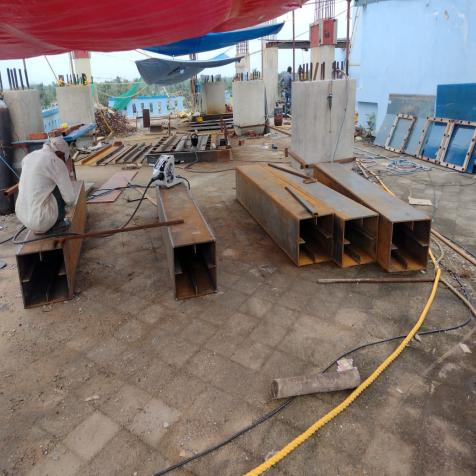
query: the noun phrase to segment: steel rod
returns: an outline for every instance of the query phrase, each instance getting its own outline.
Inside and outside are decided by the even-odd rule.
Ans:
[[[315,282],[318,284],[351,284],[380,283],[422,283],[433,282],[435,278],[417,278],[395,277],[381,278],[375,277],[377,278],[329,278],[317,279]]]
[[[277,169],[307,180],[309,180],[313,182],[317,182],[317,180],[304,174],[302,174],[294,170],[289,169],[272,163],[268,163],[268,166]]]
[[[444,236],[434,229],[432,229],[431,232],[434,236],[444,243],[468,261],[475,266],[476,266],[476,258],[471,255],[459,246]]]
[[[24,58],[23,60],[24,74],[25,78],[26,86],[29,90],[30,87],[29,80],[27,70],[26,64],[26,60]]]
[[[107,230],[103,230],[75,235],[66,236],[62,237],[56,237],[57,241],[60,242],[77,239],[98,238],[102,237],[106,237],[114,234],[135,231],[160,227],[178,225],[184,223],[184,220],[180,219],[178,220],[174,220],[152,223],[143,225],[120,228],[111,229]],[[45,235],[45,239],[49,238]]]

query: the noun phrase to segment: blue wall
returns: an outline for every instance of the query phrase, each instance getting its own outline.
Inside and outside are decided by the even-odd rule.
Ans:
[[[351,54],[350,75],[357,80],[357,109],[365,114],[359,114],[359,120],[365,124],[369,111],[376,112],[378,129],[386,113],[389,93],[436,95],[437,84],[462,83],[474,82],[476,77],[476,0],[374,0],[365,6],[354,8],[355,29]]]
[[[182,112],[184,107],[183,103],[185,99],[181,96],[173,96],[169,97],[165,96],[138,96],[129,102],[126,110],[122,111],[128,118],[141,117],[142,115],[142,109],[149,109],[151,117],[155,117],[167,115],[167,114],[177,112]],[[109,100],[109,106],[112,107],[113,101]]]
[[[43,110],[42,113],[44,128],[44,132],[49,132],[54,129],[60,127],[59,108],[57,107],[51,107],[51,108]]]

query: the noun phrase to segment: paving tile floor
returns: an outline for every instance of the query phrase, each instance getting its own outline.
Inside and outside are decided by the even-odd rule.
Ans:
[[[151,230],[85,242],[78,273],[78,295],[71,301],[25,311],[21,305],[13,245],[2,246],[1,253],[8,266],[1,272],[0,331],[0,475],[149,475],[224,439],[278,405],[270,397],[271,379],[321,370],[340,353],[366,342],[404,333],[413,325],[429,293],[430,285],[317,285],[316,278],[386,276],[376,265],[341,270],[330,263],[297,269],[235,200],[234,173],[198,174],[188,171],[193,193],[217,238],[219,285],[217,294],[178,302],[173,297],[160,232]],[[369,475],[474,474],[476,348],[473,324],[461,330],[412,342],[395,364],[346,411],[277,466],[270,475]],[[280,414],[216,452],[171,474],[181,475],[232,475],[245,473],[271,455],[344,398],[345,392],[299,397]],[[436,227],[475,251],[475,188],[465,184],[474,178],[437,169],[429,174],[437,189],[432,191],[427,173],[387,179],[403,199],[411,192],[420,198],[430,198],[438,191],[439,203],[434,215]],[[468,311],[442,286],[424,327],[429,329],[465,321]],[[282,160],[286,138],[248,139],[233,151],[235,160]],[[95,229],[121,225],[133,208],[126,191],[115,204],[89,206],[88,228]],[[365,378],[396,345],[392,342],[354,354],[354,361]],[[117,169],[113,167],[78,167],[78,176],[100,184]],[[137,224],[153,219],[156,210],[147,201],[137,214]],[[16,229],[14,218],[3,218],[0,240]],[[224,164],[201,164],[195,167],[203,171],[225,168]],[[145,183],[151,171],[147,167],[142,169],[135,182]],[[277,152],[262,147],[272,141],[281,147]],[[463,277],[469,289],[474,283],[474,273]],[[460,263],[450,252],[444,261]],[[472,353],[466,353],[460,343],[465,343]],[[447,188],[446,180],[459,185]]]

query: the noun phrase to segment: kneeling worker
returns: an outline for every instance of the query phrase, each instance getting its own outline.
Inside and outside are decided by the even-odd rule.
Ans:
[[[25,227],[37,233],[53,232],[63,230],[69,224],[65,219],[65,206],[74,204],[75,196],[72,184],[66,164],[69,156],[69,146],[62,137],[57,137],[44,144],[41,150],[34,151],[24,157],[22,164],[22,171],[19,183],[19,191],[15,208],[16,216]]]

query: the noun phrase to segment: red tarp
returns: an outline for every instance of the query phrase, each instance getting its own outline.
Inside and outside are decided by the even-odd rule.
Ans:
[[[0,0],[0,59],[24,58],[38,55],[63,53],[74,50],[107,51],[127,50],[169,43],[206,34],[212,31],[217,32],[244,28],[258,24],[281,15],[301,5],[303,0],[83,0],[78,1],[64,0]]]

